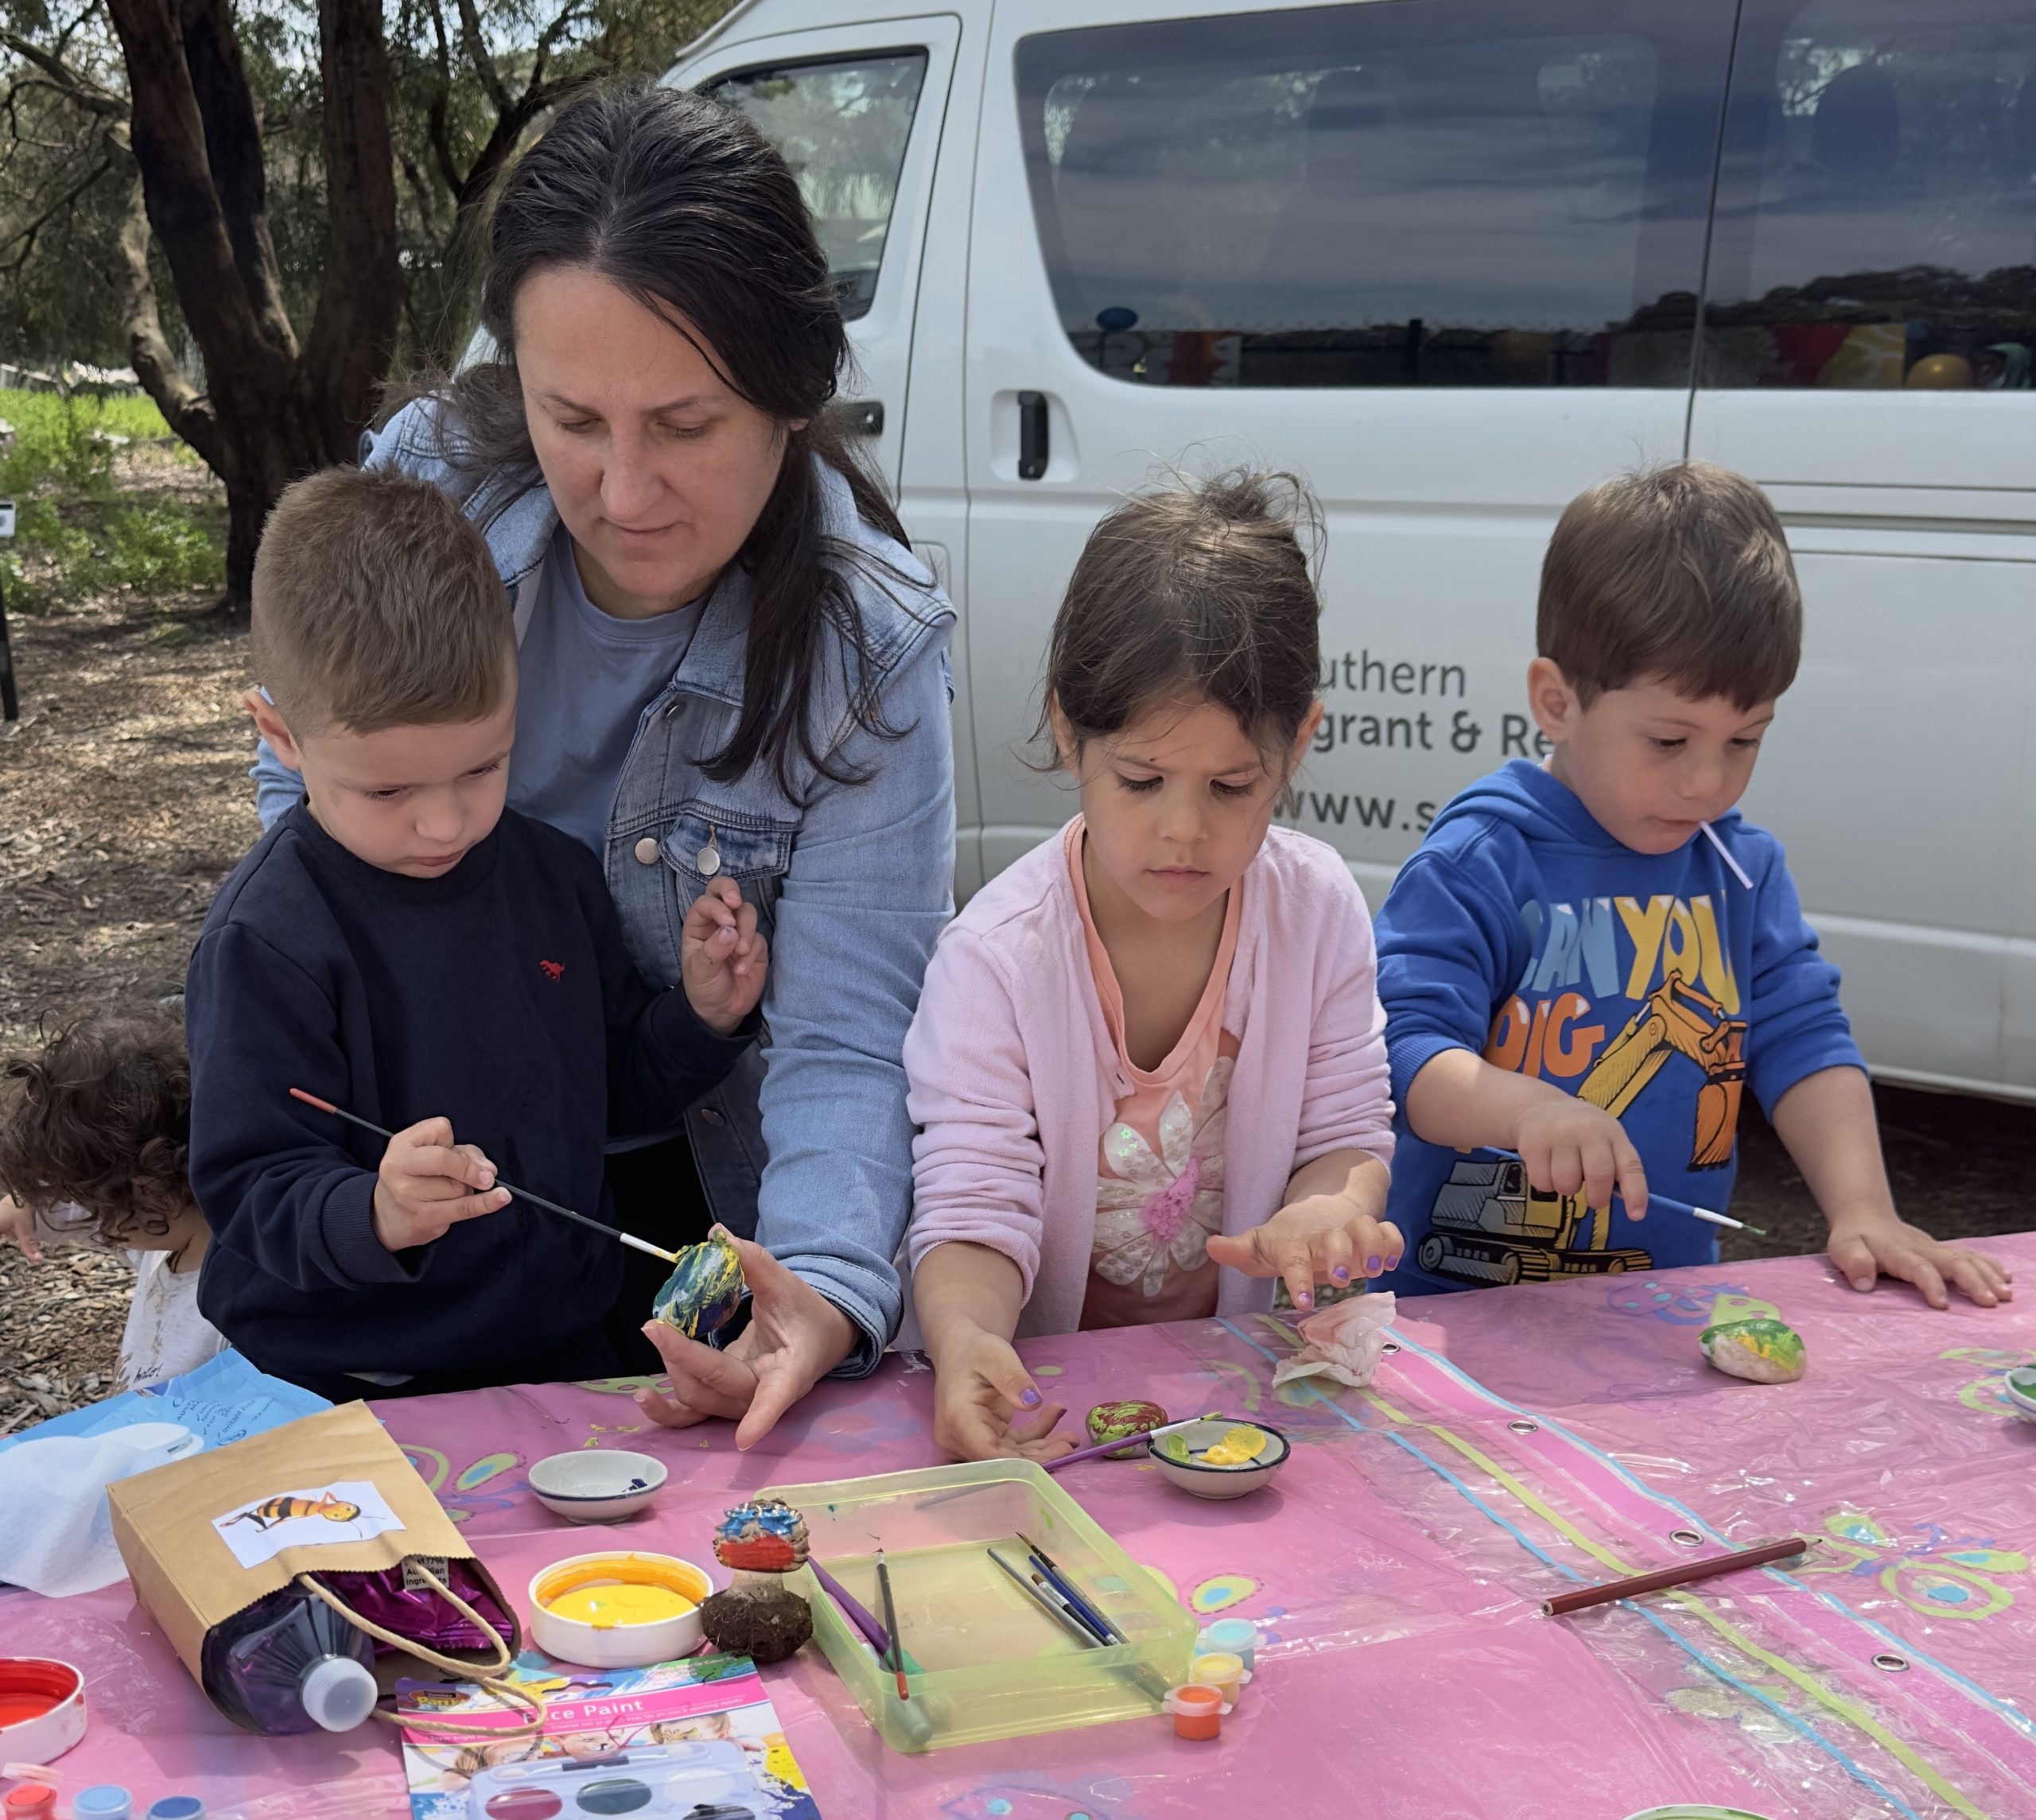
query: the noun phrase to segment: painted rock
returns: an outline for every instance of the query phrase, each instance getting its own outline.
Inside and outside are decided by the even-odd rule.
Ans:
[[[1161,1407],[1147,1400],[1129,1399],[1103,1403],[1094,1407],[1087,1414],[1086,1426],[1092,1442],[1098,1444],[1138,1433],[1166,1422],[1168,1415]],[[1136,1444],[1103,1456],[1112,1460],[1139,1457],[1146,1450],[1143,1444]]]
[[[1782,1321],[1766,1317],[1724,1322],[1704,1329],[1698,1341],[1705,1358],[1716,1368],[1739,1378],[1761,1383],[1782,1383],[1800,1379],[1807,1369],[1806,1352],[1801,1335]]]
[[[810,1550],[806,1521],[796,1509],[778,1499],[759,1499],[729,1509],[715,1530],[713,1546],[717,1560],[731,1569],[765,1573],[790,1573],[805,1563]]]
[[[676,1267],[656,1296],[652,1310],[654,1317],[692,1339],[704,1339],[724,1326],[734,1314],[745,1287],[739,1255],[732,1242],[717,1236],[680,1251]]]

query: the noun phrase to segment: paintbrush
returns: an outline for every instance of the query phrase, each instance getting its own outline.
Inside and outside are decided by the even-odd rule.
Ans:
[[[1036,1543],[1022,1532],[1016,1532],[1016,1539],[1027,1548],[1032,1559],[1055,1589],[1074,1607],[1078,1616],[1109,1641],[1125,1645],[1129,1640],[1074,1585],[1070,1577]]]
[[[1141,1441],[1149,1442],[1153,1438],[1202,1421],[1220,1419],[1219,1412],[1209,1413],[1170,1422],[1085,1448],[1042,1464],[1049,1474],[1070,1465],[1119,1450]]]
[[[1774,1563],[1806,1553],[1811,1546],[1806,1539],[1797,1537],[1725,1555],[1691,1561],[1673,1567],[1561,1594],[1541,1605],[1542,1616],[1560,1616],[1652,1591],[1669,1589],[1724,1574]]]
[[[498,1178],[494,1186],[507,1191],[511,1195],[580,1224],[631,1248],[674,1264],[678,1262],[678,1255]],[[387,1139],[392,1139],[396,1134],[297,1087],[289,1088],[289,1095],[321,1111],[356,1124]]]
[[[1038,1577],[1024,1574],[991,1546],[985,1550],[990,1558],[1038,1605],[1056,1620],[1086,1648],[1106,1647],[1104,1639],[1092,1629],[1078,1616],[1073,1607]]]
[[[895,1672],[898,1694],[902,1702],[910,1698],[903,1662],[903,1651],[892,1583],[884,1552],[880,1544],[875,1550],[875,1564],[884,1612],[884,1620],[891,1638],[892,1659],[888,1665]]]
[[[818,1560],[810,1556],[807,1563],[819,1585],[862,1636],[881,1663],[891,1648],[888,1636],[875,1617]],[[907,1673],[923,1673],[923,1666],[899,1645],[899,1657]]]
[[[1681,1201],[1666,1195],[1650,1191],[1646,1204],[1649,1209],[1657,1207],[1671,1214],[1679,1214],[1725,1228],[1745,1231],[1762,1237],[1768,1236],[1764,1229],[1716,1212]],[[1495,1145],[1487,1147],[1494,1154],[1519,1162],[1518,1154]],[[1615,1191],[1614,1197],[1623,1202],[1625,1197]]]

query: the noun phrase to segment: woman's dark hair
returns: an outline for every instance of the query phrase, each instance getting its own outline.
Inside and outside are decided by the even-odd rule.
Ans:
[[[833,764],[827,748],[837,728],[813,727],[813,700],[830,626],[841,640],[844,689],[856,724],[887,738],[901,731],[883,724],[862,613],[841,570],[849,565],[903,583],[903,575],[823,532],[816,454],[845,478],[862,520],[903,545],[906,535],[881,487],[853,457],[828,411],[849,351],[838,304],[797,181],[782,157],[744,114],[702,95],[640,83],[589,92],[571,103],[502,180],[492,209],[480,317],[496,353],[434,387],[453,407],[444,454],[482,499],[484,523],[542,479],[526,425],[515,361],[515,305],[523,282],[539,270],[569,267],[604,277],[681,330],[739,396],[787,427],[787,443],[775,487],[736,558],[751,583],[744,706],[728,744],[705,763],[707,775],[725,782],[766,761],[790,794],[795,753],[822,777],[859,782]]]
[[[165,1011],[101,1015],[81,1019],[46,1041],[40,1052],[10,1057],[0,1067],[0,1189],[36,1214],[46,1217],[60,1205],[76,1204],[91,1217],[102,1243],[118,1247],[142,1232],[160,1238],[192,1202],[187,1178],[191,1087],[183,1027]]]
[[[1202,697],[1227,710],[1271,761],[1284,759],[1316,697],[1321,671],[1319,600],[1302,534],[1319,543],[1319,514],[1307,488],[1295,475],[1238,471],[1128,499],[1099,522],[1078,561],[1053,627],[1037,741],[1043,769],[1056,768],[1051,712],[1057,705],[1078,745],[1122,732],[1152,706]]]

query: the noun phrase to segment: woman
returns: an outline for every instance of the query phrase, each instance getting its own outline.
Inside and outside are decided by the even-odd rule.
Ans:
[[[737,1417],[739,1446],[751,1446],[821,1376],[872,1370],[899,1315],[896,1254],[909,1206],[911,1155],[900,1050],[934,938],[951,910],[953,819],[947,642],[954,617],[876,487],[843,454],[822,417],[848,351],[841,320],[795,178],[744,116],[699,96],[640,87],[587,96],[569,106],[507,177],[494,212],[481,316],[495,354],[398,412],[366,458],[431,476],[483,527],[515,602],[521,680],[509,803],[581,837],[601,856],[639,968],[659,985],[677,980],[682,919],[709,875],[736,879],[771,943],[764,1043],[671,1144],[610,1159],[625,1226],[676,1201],[691,1206],[646,1236],[685,1243],[717,1218],[744,1239],[749,1323],[723,1352],[655,1330],[673,1393],[639,1399],[663,1423]],[[294,801],[301,786],[264,747],[258,771],[265,823]],[[624,1286],[636,1321],[648,1313],[650,1284]]]

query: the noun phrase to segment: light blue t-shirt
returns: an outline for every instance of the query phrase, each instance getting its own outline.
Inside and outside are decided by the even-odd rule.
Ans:
[[[701,618],[703,602],[644,620],[612,617],[589,601],[579,576],[569,534],[560,524],[538,584],[538,593],[519,651],[516,739],[507,793],[509,805],[569,833],[602,858],[614,794],[643,709],[671,682]]]

